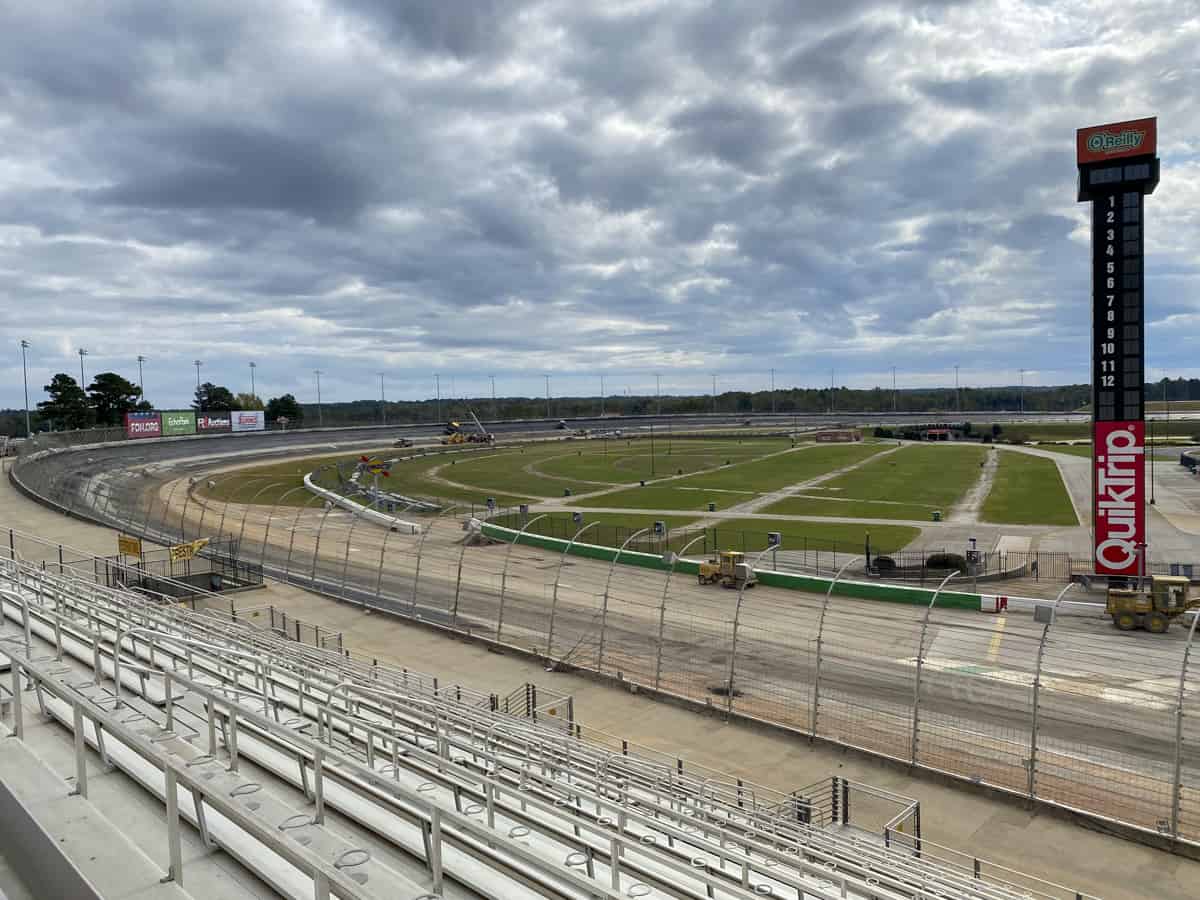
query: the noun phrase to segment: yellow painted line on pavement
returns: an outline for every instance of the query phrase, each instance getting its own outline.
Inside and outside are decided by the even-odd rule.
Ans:
[[[996,628],[995,633],[990,641],[988,653],[988,661],[993,663],[997,660],[1000,647],[1003,638],[1003,634],[1006,623],[1006,617],[1002,616],[996,620]]]

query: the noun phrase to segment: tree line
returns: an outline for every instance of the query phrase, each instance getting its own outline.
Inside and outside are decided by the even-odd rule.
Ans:
[[[1092,388],[1086,384],[1057,386],[1019,386],[909,389],[894,392],[889,388],[854,389],[845,387],[813,389],[791,388],[755,392],[729,391],[713,396],[608,396],[602,401],[605,415],[619,416],[663,414],[727,413],[742,414],[777,412],[781,414],[910,412],[949,415],[960,410],[978,412],[1088,412]],[[198,412],[263,409],[268,423],[286,419],[289,426],[319,421],[326,426],[387,423],[403,424],[454,420],[468,422],[472,411],[483,420],[594,417],[602,411],[598,396],[552,398],[548,410],[545,398],[527,397],[434,399],[415,401],[362,400],[318,405],[298,402],[291,393],[265,401],[250,393],[233,393],[226,387],[207,382],[197,387],[190,407]],[[141,395],[141,389],[116,373],[99,373],[85,392],[69,374],[59,372],[44,389],[49,397],[31,416],[34,430],[57,430],[120,425],[126,411],[154,409]],[[1200,400],[1200,379],[1179,378],[1143,385],[1147,401],[1170,401]],[[0,434],[24,435],[24,415],[22,410],[0,410]]]
[[[116,373],[104,372],[96,375],[86,390],[68,373],[57,373],[43,389],[49,399],[37,403],[36,411],[30,410],[30,426],[35,431],[54,431],[121,426],[127,413],[138,411],[152,411],[156,408],[142,397],[142,388]],[[269,400],[266,404],[256,395],[249,393],[234,393],[224,386],[206,382],[196,388],[190,408],[197,412],[226,412],[236,410],[265,410],[267,418],[273,421],[285,418],[290,422],[302,422],[304,411],[293,395],[287,394]],[[2,410],[0,414],[0,433],[13,437],[24,434],[24,410]]]

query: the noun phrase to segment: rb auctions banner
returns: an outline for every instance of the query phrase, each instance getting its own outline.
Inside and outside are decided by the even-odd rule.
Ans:
[[[231,419],[231,430],[235,432],[258,431],[265,430],[265,413],[261,411],[234,411],[229,414]]]

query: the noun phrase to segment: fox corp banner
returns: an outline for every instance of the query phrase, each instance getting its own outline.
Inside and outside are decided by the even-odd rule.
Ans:
[[[1099,574],[1118,575],[1140,575],[1142,567],[1141,555],[1145,544],[1145,510],[1144,421],[1102,421],[1095,423],[1093,484],[1096,510],[1094,544],[1095,571]]]
[[[125,414],[125,431],[127,438],[133,439],[142,438],[156,438],[162,435],[162,426],[159,412],[130,412]]]
[[[231,431],[236,432],[259,431],[265,430],[265,413],[261,411],[234,411],[229,414],[231,421]]]

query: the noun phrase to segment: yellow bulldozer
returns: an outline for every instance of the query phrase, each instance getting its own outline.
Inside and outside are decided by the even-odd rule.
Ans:
[[[745,561],[744,553],[736,551],[721,551],[715,558],[699,564],[698,579],[700,585],[720,583],[724,587],[732,589],[740,589],[743,585],[748,588],[753,587],[756,583],[756,578],[750,567]]]
[[[1117,628],[1124,631],[1143,629],[1155,634],[1166,633],[1172,621],[1191,609],[1200,607],[1200,598],[1190,599],[1190,579],[1180,576],[1153,576],[1148,578],[1133,579],[1125,586],[1110,585],[1107,592],[1106,610]]]

